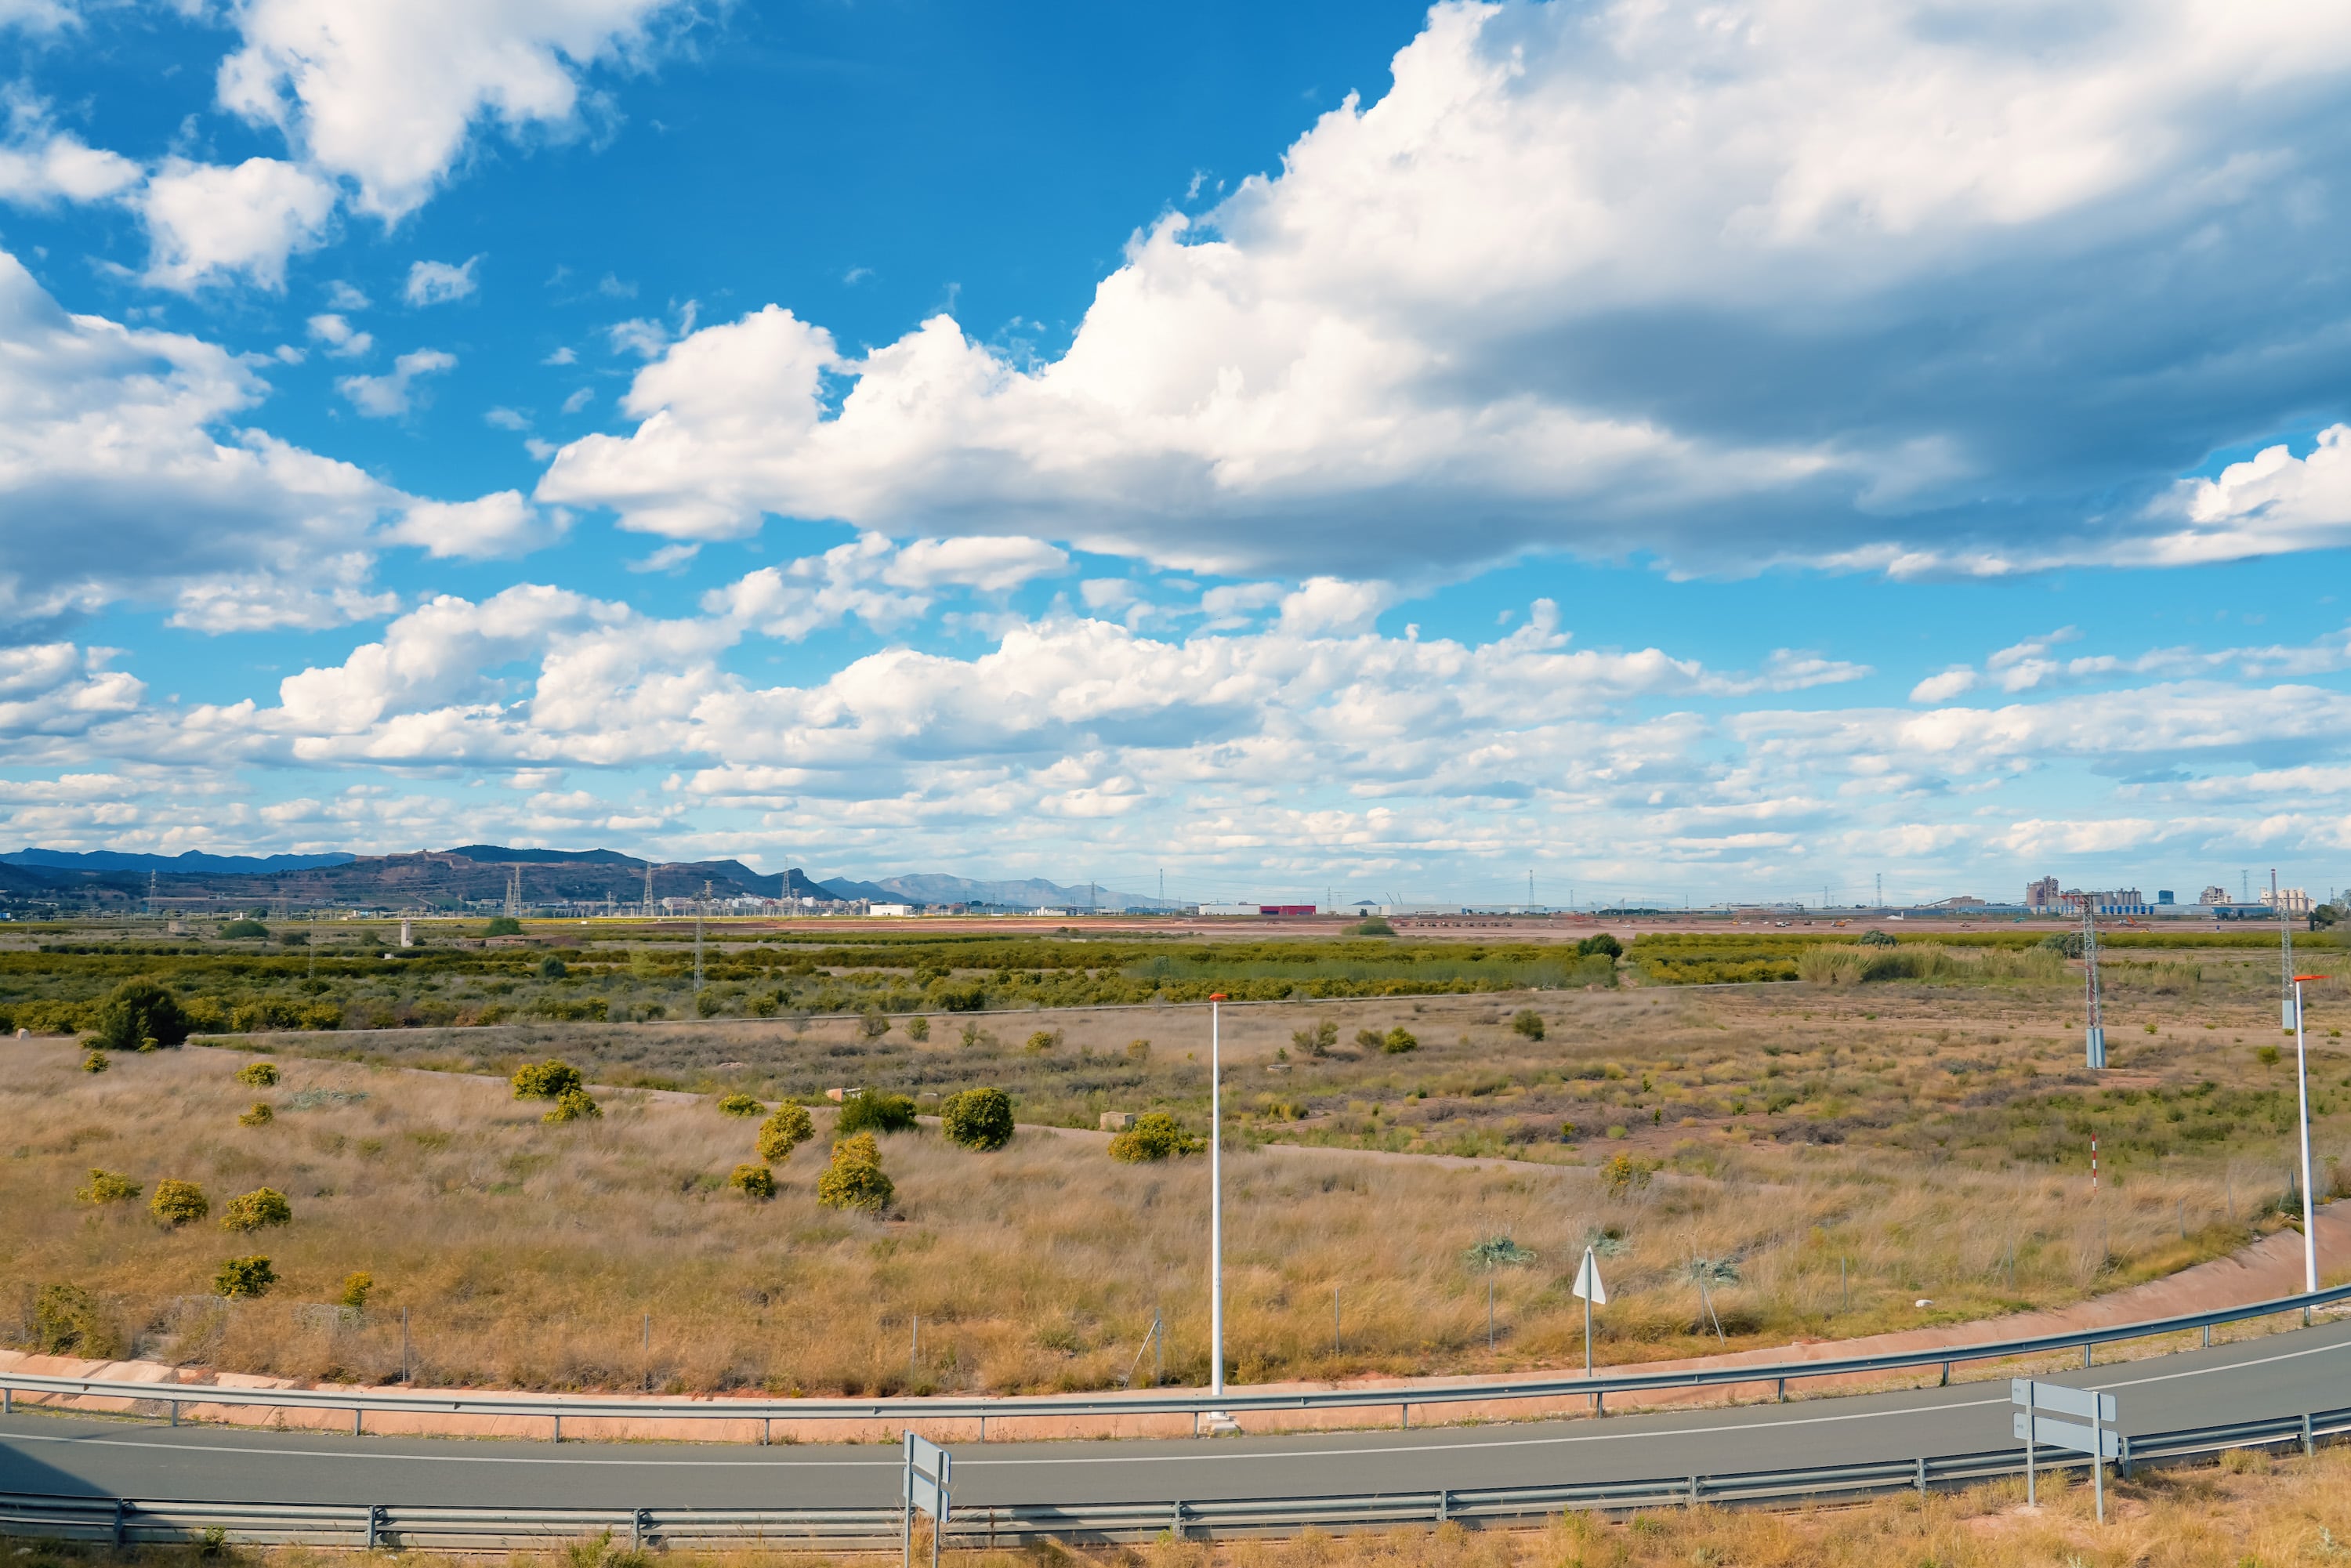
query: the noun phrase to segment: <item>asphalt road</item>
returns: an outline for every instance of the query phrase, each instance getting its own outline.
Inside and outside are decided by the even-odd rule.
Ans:
[[[957,1506],[1071,1505],[1370,1494],[1674,1478],[1984,1452],[2014,1447],[2005,1379],[1937,1389],[1580,1420],[1432,1429],[1189,1440],[960,1445],[955,1449]],[[0,1420],[0,1492],[186,1501],[681,1510],[896,1506],[900,1464],[896,1446],[741,1446],[333,1437],[23,1414]],[[2064,1375],[2059,1381],[2116,1393],[2123,1432],[2135,1435],[2351,1407],[2351,1321],[2227,1346]]]

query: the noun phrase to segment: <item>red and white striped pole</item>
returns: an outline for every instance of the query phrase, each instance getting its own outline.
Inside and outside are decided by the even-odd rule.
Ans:
[[[2097,1192],[2099,1184],[2097,1138],[2095,1134],[2091,1136],[2090,1145],[2091,1153],[2090,1170],[2094,1196]]]

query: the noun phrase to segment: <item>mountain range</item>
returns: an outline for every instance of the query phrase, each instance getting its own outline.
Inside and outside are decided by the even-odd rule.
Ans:
[[[0,856],[0,894],[74,898],[78,903],[121,905],[137,903],[152,892],[162,899],[245,900],[317,906],[449,908],[505,895],[513,868],[521,867],[523,902],[636,903],[647,894],[647,861],[609,850],[564,850],[472,844],[404,854],[216,855],[193,852],[170,856],[107,851],[68,852],[30,848]],[[881,878],[813,880],[796,866],[780,874],[760,873],[732,860],[653,863],[650,892],[654,898],[698,896],[705,887],[716,897],[790,895],[821,900],[930,904],[975,903],[1009,908],[1170,907],[1160,901],[1106,889],[1062,886],[1044,880],[980,881],[934,873]]]

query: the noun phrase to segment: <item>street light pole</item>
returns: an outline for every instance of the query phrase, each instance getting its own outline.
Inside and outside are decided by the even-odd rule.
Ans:
[[[2303,982],[2325,977],[2298,975],[2294,977],[2292,1003],[2297,1048],[2297,1072],[2299,1094],[2301,1176],[2306,1292],[2315,1292],[2320,1286],[2315,1255],[2314,1199],[2312,1185],[2310,1111],[2303,1012]]]
[[[1211,1176],[1212,1194],[1211,1242],[1212,1254],[1211,1352],[1211,1398],[1220,1399],[1225,1393],[1224,1304],[1222,1287],[1221,1191],[1221,1136],[1220,1004],[1224,995],[1217,993],[1210,998],[1212,1013]]]

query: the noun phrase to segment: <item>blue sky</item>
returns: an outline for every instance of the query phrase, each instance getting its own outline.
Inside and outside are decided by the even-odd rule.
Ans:
[[[1886,7],[1838,23],[1798,4],[1196,6],[1149,14],[916,4],[0,0],[0,839],[66,848],[384,851],[489,838],[877,874],[1041,875],[1212,896],[1524,897],[1713,898],[2018,892],[2028,876],[2195,892],[2266,868],[2320,893],[2351,882],[2351,615],[2337,600],[2351,538],[2351,335],[2344,279],[2351,23],[2325,6]]]

